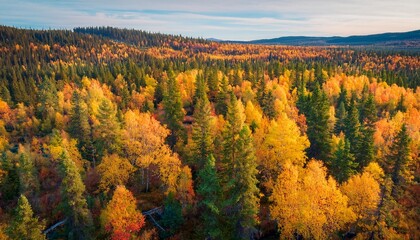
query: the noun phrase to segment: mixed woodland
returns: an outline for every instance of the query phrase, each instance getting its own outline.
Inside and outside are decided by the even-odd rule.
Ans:
[[[420,239],[420,160],[420,53],[407,50],[393,50],[358,47],[306,47],[224,43],[180,36],[106,27],[78,28],[71,30],[31,30],[0,26],[0,239],[292,239]]]

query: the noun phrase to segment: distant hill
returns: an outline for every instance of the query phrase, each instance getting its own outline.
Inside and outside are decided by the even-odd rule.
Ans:
[[[417,48],[420,47],[420,29],[415,31],[406,32],[400,33],[388,33],[368,35],[341,37],[336,36],[330,37],[318,37],[296,36],[281,37],[277,38],[269,39],[265,39],[243,42],[241,43],[262,44],[287,45],[308,46],[328,46],[335,45],[364,46],[383,46],[406,47],[413,47]]]

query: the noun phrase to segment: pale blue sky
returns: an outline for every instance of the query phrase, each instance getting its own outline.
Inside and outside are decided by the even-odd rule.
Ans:
[[[357,35],[388,32],[400,32],[420,29],[420,0],[414,0],[258,0],[210,0],[206,1],[188,0],[72,0],[0,0],[0,25],[40,29],[71,29],[78,26],[109,26],[131,28],[163,33],[180,34],[187,36],[208,38],[212,37],[227,40],[248,40],[286,36],[340,36]]]

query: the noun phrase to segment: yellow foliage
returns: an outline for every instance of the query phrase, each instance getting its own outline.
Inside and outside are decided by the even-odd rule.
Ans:
[[[321,162],[312,160],[307,164],[306,168],[295,166],[289,163],[285,164],[281,173],[278,178],[271,197],[273,204],[270,208],[271,215],[278,223],[281,229],[281,238],[294,238],[296,233],[307,239],[324,239],[331,238],[334,233],[339,230],[345,228],[346,224],[355,221],[355,215],[348,206],[348,199],[340,191],[335,180],[331,178],[326,179],[326,171]]]
[[[244,112],[246,117],[245,122],[246,123],[249,125],[250,125],[253,123],[257,125],[258,127],[261,123],[262,117],[262,113],[257,109],[255,107],[251,101],[246,102],[246,106]]]
[[[136,235],[144,225],[145,221],[144,217],[141,212],[137,209],[136,204],[136,200],[130,191],[123,186],[117,186],[115,191],[111,200],[101,214],[101,222],[106,232],[111,233],[111,239],[134,239]]]
[[[122,158],[115,154],[111,154],[113,155],[108,155],[104,157],[99,165],[98,164],[97,170],[101,177],[99,184],[99,190],[107,192],[111,189],[119,185],[125,185],[127,182],[130,176],[135,170],[128,160],[124,158]]]
[[[375,177],[365,170],[362,174],[358,174],[353,176],[341,187],[342,191],[349,199],[349,206],[351,207],[357,218],[357,224],[362,232],[372,231],[375,224],[375,220],[376,218],[375,214],[380,200],[380,186],[378,182]],[[375,166],[373,165],[368,168],[374,170]]]

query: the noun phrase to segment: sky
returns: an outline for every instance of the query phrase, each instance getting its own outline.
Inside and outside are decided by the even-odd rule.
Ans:
[[[100,26],[110,26],[124,28],[131,28],[155,32],[166,33],[193,37],[214,38],[226,40],[249,40],[273,38],[284,36],[338,36],[361,35],[388,32],[402,32],[420,29],[420,0],[414,0],[206,0],[58,0],[0,0],[0,25],[37,29],[71,29],[75,27]]]

